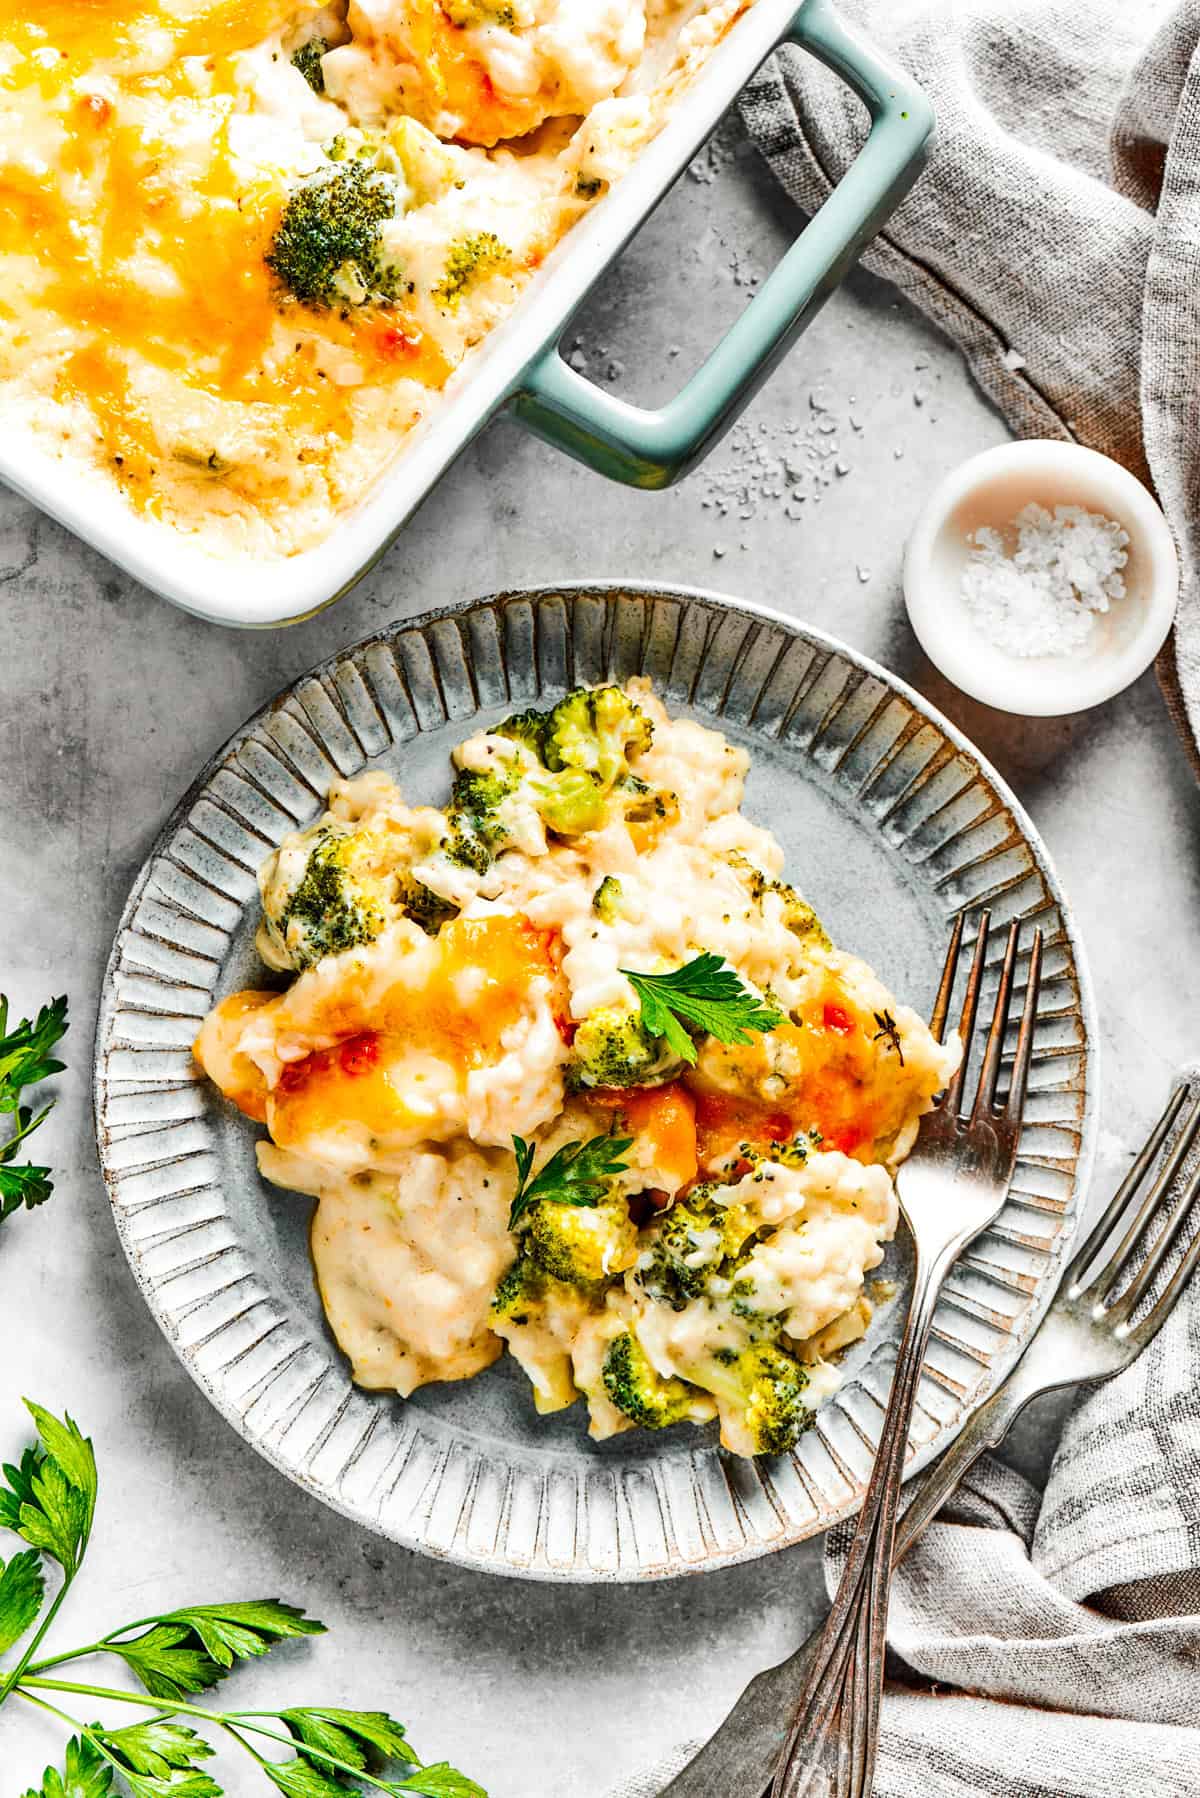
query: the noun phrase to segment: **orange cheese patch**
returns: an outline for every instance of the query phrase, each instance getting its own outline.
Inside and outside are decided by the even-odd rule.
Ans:
[[[211,1016],[196,1043],[197,1058],[228,1097],[250,1116],[269,1122],[275,1141],[286,1148],[349,1119],[382,1136],[410,1116],[405,1094],[415,1056],[425,1055],[462,1075],[501,1054],[503,1033],[530,1010],[531,984],[538,978],[555,990],[560,982],[560,943],[555,933],[536,928],[523,916],[499,915],[478,920],[453,919],[439,933],[434,964],[424,979],[409,982],[397,977],[370,1006],[364,1001],[352,968],[333,993],[304,1007],[306,1033],[315,1037],[339,1036],[340,1043],[289,1062],[270,1095],[256,1066],[233,1047],[246,1015],[266,1005],[282,1020],[302,985],[282,996],[249,991],[230,996]]]
[[[285,0],[121,7],[116,0],[44,0],[27,7],[0,0],[0,89],[35,85],[50,101],[61,140],[57,167],[0,163],[0,252],[37,260],[43,275],[41,311],[60,317],[76,347],[64,359],[55,398],[88,407],[96,421],[103,460],[131,501],[154,510],[154,476],[163,450],[147,407],[137,402],[134,370],[140,363],[166,372],[187,391],[251,408],[243,428],[306,442],[310,462],[353,437],[357,387],[409,379],[433,389],[445,385],[452,365],[400,307],[313,314],[280,296],[264,260],[285,196],[281,182],[261,173],[248,178],[231,153],[227,131],[238,100],[231,54],[258,42],[296,12]],[[176,100],[207,116],[211,133],[202,159],[177,173],[168,128],[146,128],[147,103]],[[357,367],[356,379],[342,384],[319,368],[314,323],[322,345],[344,350]],[[200,434],[195,462],[201,477],[225,473]],[[203,75],[174,59],[204,54]],[[259,470],[254,492],[271,497]]]
[[[267,1087],[260,1068],[236,1048],[247,1016],[278,1001],[278,995],[272,992],[247,989],[228,996],[207,1017],[194,1045],[194,1053],[201,1066],[228,1099],[246,1115],[259,1122],[265,1122],[267,1114]]]
[[[660,1087],[617,1089],[597,1089],[587,1095],[588,1103],[618,1114],[623,1127],[636,1138],[645,1139],[653,1156],[653,1166],[664,1187],[674,1193],[694,1180],[698,1172],[696,1104],[681,1083],[672,1082]]]
[[[877,1046],[852,1008],[838,999],[820,998],[806,1011],[799,1025],[784,1021],[772,1034],[795,1050],[799,1066],[776,1104],[704,1089],[696,1094],[700,1165],[710,1169],[745,1141],[762,1153],[807,1131],[819,1131],[823,1146],[869,1162],[875,1158],[875,1144],[902,1124],[911,1096],[903,1081],[897,1082],[892,1069],[881,1079]],[[747,1056],[762,1053],[756,1044]]]

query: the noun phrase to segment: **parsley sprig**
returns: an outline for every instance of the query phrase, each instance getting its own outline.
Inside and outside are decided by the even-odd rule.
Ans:
[[[531,1178],[535,1147],[519,1135],[512,1138],[518,1173],[517,1189],[511,1205],[508,1228],[513,1231],[531,1204],[544,1199],[579,1207],[592,1208],[604,1197],[608,1181],[628,1167],[624,1157],[634,1139],[603,1135],[584,1141],[575,1141],[562,1145]]]
[[[712,1037],[725,1044],[748,1044],[752,1032],[767,1033],[781,1023],[783,1015],[744,985],[734,969],[723,958],[710,952],[703,952],[684,965],[666,974],[647,974],[621,969],[639,999],[643,1024],[650,1035],[663,1038],[675,1055],[691,1065],[697,1061],[697,1050],[690,1029]]]
[[[64,1064],[49,1054],[67,1030],[67,997],[62,995],[40,1009],[35,1020],[23,1019],[10,1030],[7,998],[0,993],[0,1116],[11,1114],[16,1128],[0,1146],[0,1222],[21,1205],[31,1209],[50,1198],[53,1188],[49,1167],[12,1161],[16,1150],[40,1125],[54,1105],[52,1100],[35,1114],[33,1108],[21,1102],[23,1092],[63,1069]]]
[[[199,1728],[216,1729],[246,1752],[273,1787],[288,1798],[366,1798],[377,1792],[396,1798],[487,1798],[483,1788],[446,1762],[423,1766],[402,1725],[383,1711],[311,1706],[242,1711],[208,1709],[191,1701],[226,1679],[239,1662],[264,1655],[283,1641],[323,1633],[324,1626],[295,1606],[273,1599],[189,1606],[124,1624],[95,1642],[39,1659],[35,1657],[83,1562],[95,1512],[99,1483],[92,1444],[69,1417],[60,1419],[30,1402],[39,1441],[0,1477],[0,1529],[14,1533],[28,1545],[0,1565],[0,1658],[11,1652],[30,1630],[34,1632],[10,1669],[0,1668],[0,1708],[13,1695],[51,1714],[72,1730],[62,1770],[52,1767],[23,1798],[223,1798],[223,1790],[204,1765],[215,1751]],[[68,1663],[103,1654],[119,1659],[144,1692],[62,1679],[55,1671]],[[65,1694],[141,1708],[153,1714],[119,1728],[82,1720],[51,1700]],[[52,1602],[45,1608],[47,1561],[61,1569],[61,1584]]]

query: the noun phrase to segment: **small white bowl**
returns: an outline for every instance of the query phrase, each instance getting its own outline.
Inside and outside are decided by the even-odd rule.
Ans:
[[[1147,489],[1121,465],[1096,451],[1058,440],[1032,440],[999,446],[969,459],[939,485],[921,513],[907,546],[903,577],[905,599],[913,629],[930,660],[960,689],[993,707],[1028,716],[1055,716],[1081,711],[1109,699],[1134,681],[1154,659],[1169,633],[1178,595],[1179,571],[1175,547],[1163,513]],[[1003,530],[1031,500],[1051,511],[1062,505],[1076,505],[1116,520],[1128,534],[1125,596],[1100,615],[1089,646],[1060,655],[1014,656],[994,645],[975,623],[962,596],[962,574],[974,546],[969,540],[982,525]]]

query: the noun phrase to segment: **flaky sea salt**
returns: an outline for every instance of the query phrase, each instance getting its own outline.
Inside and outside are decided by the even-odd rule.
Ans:
[[[1117,521],[1077,506],[1059,506],[1052,512],[1033,502],[1016,515],[1006,533],[984,526],[969,539],[975,546],[963,572],[961,593],[976,626],[995,646],[1014,656],[1067,655],[1088,645],[1096,630],[1098,617],[1108,611],[1110,602],[1126,596],[1121,570],[1126,566],[1128,535]]]

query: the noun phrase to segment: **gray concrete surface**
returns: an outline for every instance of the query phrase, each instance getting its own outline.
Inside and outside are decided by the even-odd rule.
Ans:
[[[277,1655],[236,1682],[248,1705],[259,1696],[392,1707],[427,1757],[452,1756],[501,1798],[599,1798],[616,1778],[717,1722],[748,1676],[792,1648],[819,1612],[818,1545],[692,1581],[606,1591],[523,1586],[420,1560],[341,1521],[272,1472],[204,1402],[151,1322],[120,1253],[94,1160],[88,1089],[92,1021],[109,941],[127,888],[167,811],[201,764],[247,714],[308,666],[394,617],[460,596],[526,583],[601,574],[703,583],[807,617],[899,670],[970,733],[1018,790],[1055,855],[1091,956],[1103,1021],[1105,1126],[1128,1141],[1149,1120],[1177,1060],[1200,1049],[1194,978],[1200,915],[1197,797],[1151,678],[1095,713],[1062,721],[1014,721],[962,698],[929,669],[906,626],[898,582],[909,523],[932,483],[968,453],[1002,439],[1005,428],[973,391],[955,354],[880,285],[858,275],[840,292],[709,465],[669,495],[637,495],[605,484],[498,421],[451,472],[378,569],[333,611],[287,633],[230,634],[178,615],[16,498],[0,493],[0,981],[20,1008],[67,989],[74,1019],[59,1107],[38,1142],[59,1172],[50,1207],[6,1223],[0,1242],[0,1452],[22,1441],[18,1394],[70,1409],[97,1439],[103,1493],[91,1560],[57,1632],[64,1644],[173,1602],[278,1592],[305,1604],[332,1628],[328,1639]],[[633,398],[666,395],[786,247],[797,222],[735,127],[727,127],[607,281],[580,324],[578,360]],[[13,1798],[62,1746],[57,1725],[11,1705],[0,1718],[0,1798]],[[1059,1411],[1040,1410],[1011,1450],[1035,1476],[1049,1463]],[[226,1756],[216,1764],[236,1798],[268,1788]]]

